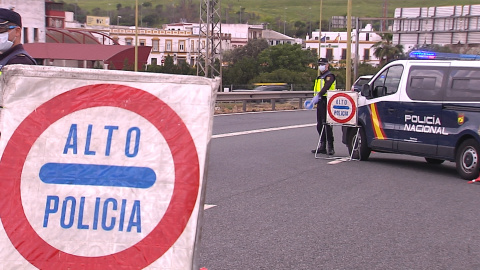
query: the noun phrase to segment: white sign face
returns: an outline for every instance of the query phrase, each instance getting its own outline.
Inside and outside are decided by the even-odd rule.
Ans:
[[[0,266],[19,265],[42,269],[49,268],[69,268],[75,265],[90,268],[149,268],[191,269],[198,222],[197,217],[207,142],[211,133],[203,138],[203,146],[199,146],[201,138],[210,128],[213,115],[182,118],[183,112],[171,108],[186,101],[185,108],[197,106],[182,93],[172,106],[149,91],[119,83],[81,82],[82,86],[53,92],[47,89],[51,84],[37,84],[39,95],[33,93],[33,97],[40,100],[38,105],[20,92],[12,93],[5,107],[17,108],[14,104],[23,100],[27,111],[9,112],[2,114],[2,158],[0,162],[0,216],[2,223],[0,234]],[[200,107],[188,113],[211,114],[210,105],[197,101]],[[213,82],[203,93],[210,99],[216,86]],[[55,80],[49,77],[36,81]],[[201,119],[207,124],[189,119]],[[155,89],[169,87],[154,85]]]
[[[357,125],[357,105],[358,93],[353,91],[328,91],[327,100],[327,123],[331,124],[344,125]]]
[[[173,168],[173,157],[163,136],[149,121],[130,111],[109,107],[97,107],[71,113],[57,121],[45,130],[32,146],[23,168],[21,188],[22,203],[27,219],[39,236],[54,247],[67,253],[82,256],[101,256],[119,252],[137,243],[152,231],[164,215],[171,199],[175,178]],[[48,149],[48,153],[40,163],[37,158]],[[63,133],[65,140],[55,139],[56,135]],[[77,245],[92,242],[97,243],[93,249],[90,245]],[[121,239],[121,242],[112,242],[108,239]],[[89,115],[97,115],[92,119]]]

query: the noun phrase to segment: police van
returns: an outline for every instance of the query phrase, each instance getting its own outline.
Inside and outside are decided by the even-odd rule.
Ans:
[[[446,161],[456,162],[456,168],[461,177],[465,179],[474,179],[479,176],[480,156],[480,61],[436,60],[399,60],[390,63],[380,70],[367,84],[363,85],[358,101],[358,127],[344,127],[342,140],[347,146],[352,157],[361,160],[367,160],[372,150],[379,152],[406,154],[424,157],[427,163],[440,164]]]

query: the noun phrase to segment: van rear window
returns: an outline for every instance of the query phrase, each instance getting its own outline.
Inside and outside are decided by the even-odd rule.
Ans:
[[[456,68],[451,70],[449,81],[447,85],[447,89],[445,99],[447,101],[480,101],[480,68]]]
[[[442,100],[442,83],[445,75],[448,70],[447,68],[439,67],[434,68],[430,66],[426,67],[422,66],[418,66],[416,67],[412,67],[410,70],[407,87],[407,95],[413,100],[425,100],[430,101],[432,100],[437,101]]]

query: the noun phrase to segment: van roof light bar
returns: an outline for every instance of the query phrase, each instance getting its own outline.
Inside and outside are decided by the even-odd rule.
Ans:
[[[418,50],[413,50],[409,55],[409,59],[426,60],[480,60],[480,55],[462,54],[449,53],[437,52]]]

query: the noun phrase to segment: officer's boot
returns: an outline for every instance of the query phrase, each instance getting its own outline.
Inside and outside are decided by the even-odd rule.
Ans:
[[[334,155],[335,153],[334,149],[334,145],[333,142],[328,142],[328,148],[327,155]]]
[[[317,149],[312,150],[311,152],[314,153],[326,154],[327,153],[326,146],[325,142],[321,142],[319,148]]]

